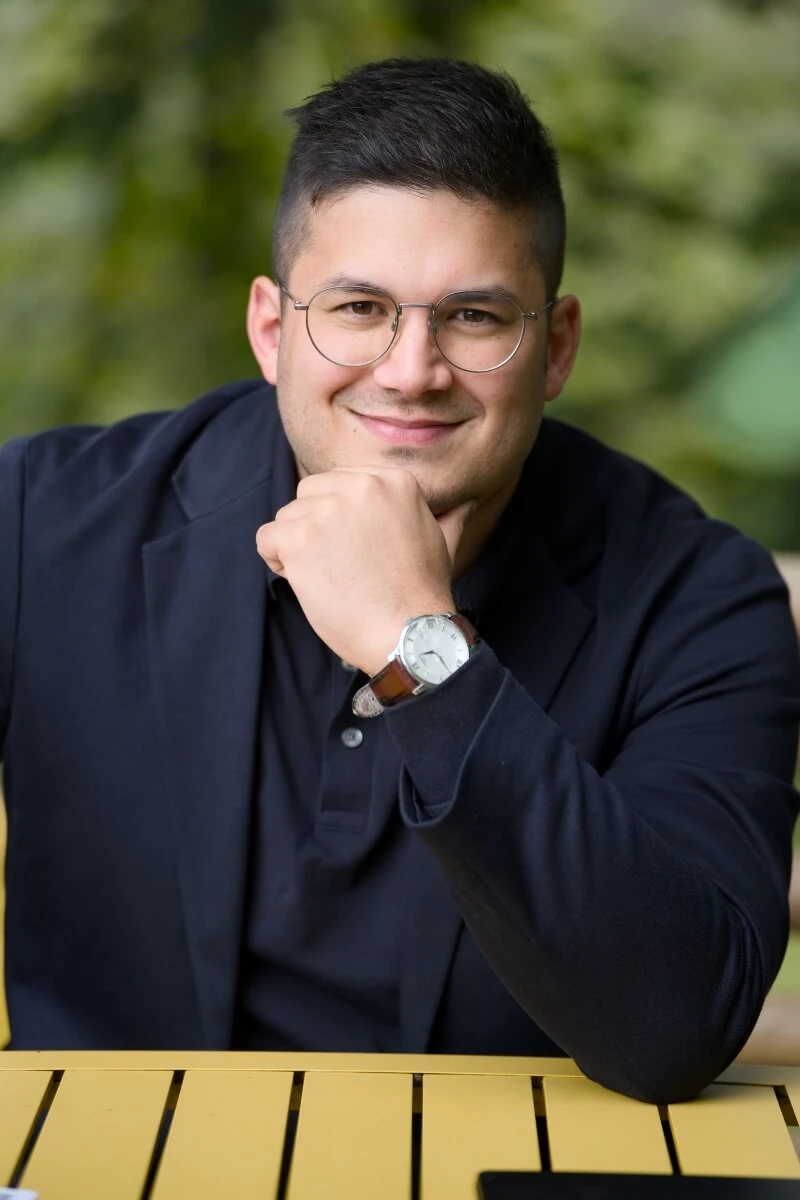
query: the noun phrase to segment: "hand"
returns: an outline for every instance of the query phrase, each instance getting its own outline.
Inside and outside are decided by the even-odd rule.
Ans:
[[[259,528],[256,541],[259,554],[272,569],[290,583],[312,628],[336,655],[372,676],[384,667],[406,621],[421,614],[454,611],[451,583],[452,565],[465,522],[473,504],[467,503],[435,519],[428,507],[412,472],[395,468],[344,468],[307,477],[299,483],[296,499],[277,512],[275,520]]]

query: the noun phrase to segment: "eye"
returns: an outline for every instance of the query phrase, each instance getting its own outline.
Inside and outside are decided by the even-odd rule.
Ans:
[[[386,315],[386,309],[374,300],[353,300],[340,305],[336,310],[346,315],[350,315],[356,317],[369,318],[379,316],[381,317]]]
[[[478,335],[497,335],[519,322],[519,311],[516,306],[502,298],[493,295],[461,293],[453,295],[441,303],[437,310],[440,324],[444,325],[455,333],[470,333]]]
[[[462,308],[456,310],[450,315],[450,319],[464,324],[471,325],[494,324],[498,323],[498,318],[496,314],[485,310],[474,308]]]
[[[320,294],[315,303],[315,307],[344,323],[372,324],[386,321],[389,315],[391,303],[386,296],[358,289],[340,288],[332,288]]]

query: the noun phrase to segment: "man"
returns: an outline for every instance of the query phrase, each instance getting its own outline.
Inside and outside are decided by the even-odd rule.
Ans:
[[[223,387],[175,413],[150,414],[106,430],[66,429],[9,445],[0,459],[0,710],[9,815],[7,987],[13,1046],[242,1047],[572,1055],[589,1075],[630,1095],[661,1103],[691,1096],[728,1064],[748,1036],[784,952],[800,677],[785,590],[766,553],[643,467],[542,414],[569,377],[579,339],[579,302],[560,291],[565,219],[555,155],[545,132],[510,79],[461,62],[372,63],[324,89],[302,107],[275,226],[276,278],[254,281],[247,329],[265,381]]]

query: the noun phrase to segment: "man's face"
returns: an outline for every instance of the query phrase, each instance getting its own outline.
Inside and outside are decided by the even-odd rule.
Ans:
[[[522,345],[508,364],[481,375],[454,368],[439,352],[428,327],[429,312],[421,308],[404,310],[398,335],[388,354],[368,367],[342,367],[329,362],[311,345],[303,314],[281,300],[274,284],[262,278],[254,283],[249,322],[251,342],[266,379],[276,384],[281,417],[301,477],[341,467],[403,466],[412,472],[435,515],[471,499],[483,505],[510,495],[537,434],[545,401],[559,392],[565,372],[548,372],[548,320],[527,321]],[[294,298],[305,303],[321,289],[342,279],[388,292],[397,301],[437,301],[449,292],[505,290],[514,296],[524,311],[536,311],[547,301],[542,274],[531,253],[531,214],[499,209],[486,202],[465,202],[446,190],[417,194],[401,188],[364,186],[321,205],[310,217],[310,236],[284,284]]]

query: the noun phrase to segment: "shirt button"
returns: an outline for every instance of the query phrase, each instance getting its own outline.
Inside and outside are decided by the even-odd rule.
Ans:
[[[356,748],[361,745],[363,738],[363,734],[361,730],[357,728],[351,727],[344,730],[340,735],[342,743],[348,748]]]

